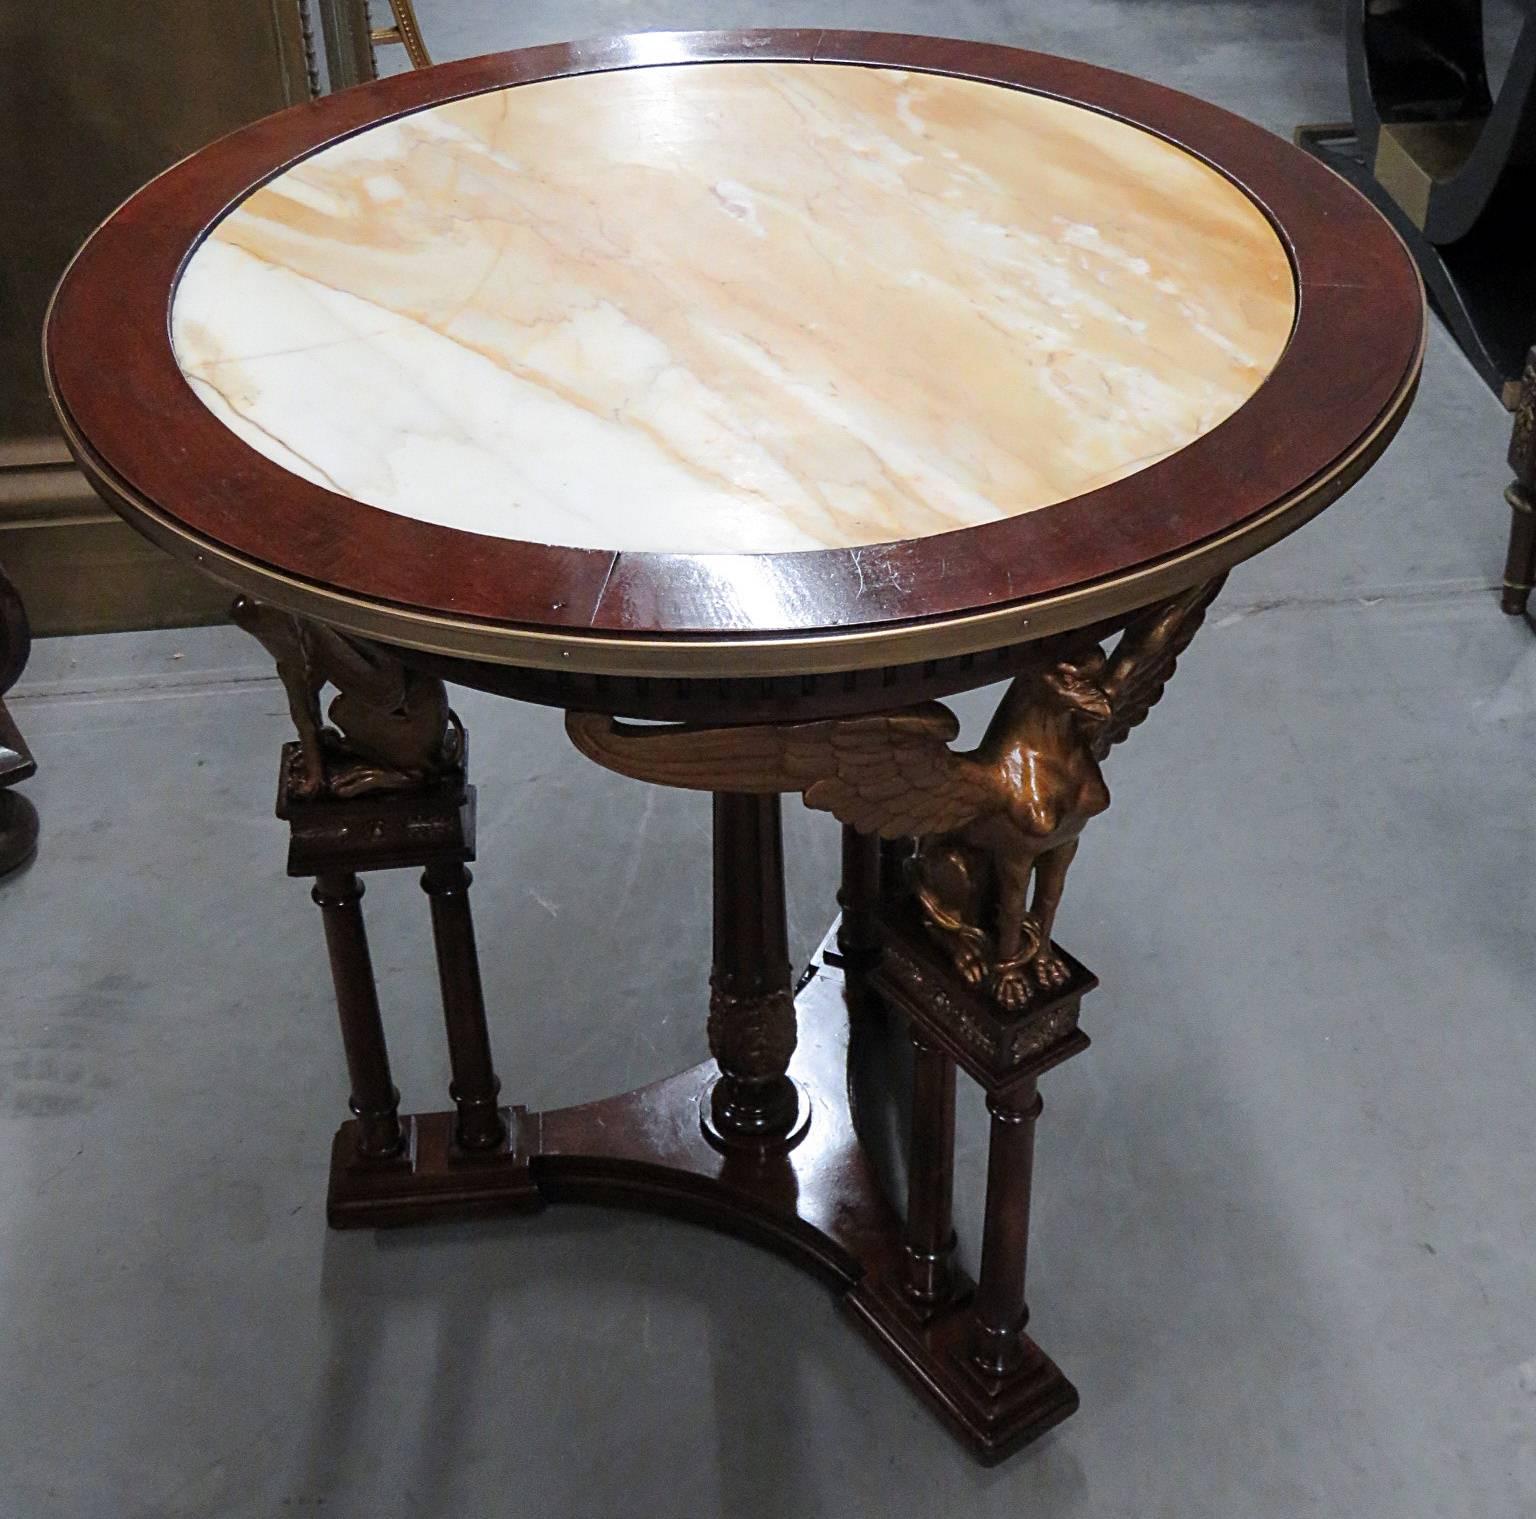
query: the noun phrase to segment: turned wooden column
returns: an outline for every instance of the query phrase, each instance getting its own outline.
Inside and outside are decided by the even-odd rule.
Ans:
[[[799,1097],[786,1071],[797,1040],[788,948],[779,796],[724,792],[714,794],[714,885],[713,960],[708,1031],[710,1049],[722,1072],[711,1093],[711,1113],[715,1127],[724,1137],[767,1138],[786,1133],[796,1118]]]
[[[1043,1107],[1033,1077],[1006,1094],[988,1093],[987,1106],[992,1117],[981,1263],[978,1284],[972,1308],[971,1355],[978,1366],[990,1375],[1003,1376],[1018,1369],[1024,1358],[1024,1330],[1028,1319],[1025,1291],[1035,1124]]]
[[[478,956],[468,892],[473,877],[459,861],[442,861],[426,865],[421,884],[429,899],[452,1077],[449,1093],[457,1109],[455,1137],[460,1149],[483,1152],[501,1147],[506,1138],[506,1127],[499,1108],[500,1081],[495,1073],[488,1034]]]
[[[879,941],[876,918],[881,875],[881,850],[878,835],[862,833],[845,824],[842,830],[842,862],[841,885],[836,898],[841,910],[837,947],[846,959],[866,962],[877,952]]]
[[[908,1184],[908,1203],[904,1248],[907,1261],[906,1295],[925,1309],[947,1301],[952,1291],[952,1259],[956,1243],[952,1219],[955,1124],[956,1072],[953,1060],[914,1028],[911,1035],[913,1050],[912,1122]]]
[[[311,896],[321,909],[351,1090],[349,1106],[358,1121],[358,1155],[370,1161],[392,1157],[400,1152],[404,1139],[398,1115],[399,1094],[393,1083],[379,1008],[376,985],[360,902],[365,888],[355,873],[348,871],[329,871],[318,874]]]

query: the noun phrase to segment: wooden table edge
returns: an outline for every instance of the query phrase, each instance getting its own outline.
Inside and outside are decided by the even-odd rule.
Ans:
[[[665,637],[592,632],[556,632],[513,624],[451,618],[351,595],[303,580],[200,536],[147,501],[96,455],[49,384],[67,445],[88,480],[143,536],[230,587],[292,612],[404,648],[470,661],[585,674],[689,679],[830,674],[967,655],[1042,638],[1120,616],[1228,570],[1283,538],[1320,513],[1366,473],[1396,435],[1417,391],[1427,335],[1424,328],[1409,372],[1373,427],[1331,469],[1262,513],[1182,552],[1093,584],[966,614],[792,636],[675,634]]]
[[[471,585],[445,583],[440,572],[458,534],[316,489],[256,454],[207,414],[180,378],[173,414],[218,442],[213,503],[227,493],[281,507],[303,533],[320,504],[369,529],[365,564],[322,565],[311,550],[267,553],[274,532],[250,519],[236,534],[215,531],[232,506],[176,515],[155,504],[165,493],[138,479],[134,462],[87,449],[104,496],[152,538],[227,582],[401,644],[499,663],[611,673],[760,673],[788,656],[791,674],[874,667],[894,659],[925,659],[1061,630],[1079,608],[1084,619],[1140,604],[1198,572],[1217,573],[1316,514],[1376,457],[1360,446],[1401,413],[1423,351],[1423,294],[1411,261],[1389,228],[1371,213],[1375,267],[1354,280],[1320,226],[1339,216],[1353,227],[1366,203],[1327,170],[1309,168],[1332,182],[1312,238],[1311,273],[1265,192],[1179,133],[1046,80],[1025,83],[988,70],[1048,68],[1152,93],[1164,109],[1226,120],[1222,108],[1093,65],[1000,47],[904,35],[811,32],[673,33],[565,44],[442,66],[452,77],[439,100],[498,86],[478,78],[515,65],[524,80],[634,66],[633,48],[646,44],[645,63],[780,60],[914,68],[1069,99],[1164,137],[1227,176],[1270,216],[1291,254],[1298,280],[1298,328],[1272,379],[1229,419],[1174,457],[1199,454],[1199,465],[1158,466],[1098,491],[1131,508],[1122,570],[1105,551],[1085,552],[1079,498],[965,531],[847,551],[735,556],[629,554],[479,538]],[[1418,327],[1387,340],[1352,388],[1378,408],[1367,424],[1341,423],[1325,392],[1293,415],[1299,373],[1320,363],[1345,288],[1367,292],[1376,277],[1386,293],[1374,320]],[[1317,449],[1268,502],[1260,486],[1273,471],[1271,438],[1316,424],[1337,453]],[[762,632],[744,626],[732,590],[736,574],[762,589],[783,581],[781,626]],[[56,409],[70,391],[53,372],[55,311],[89,242],[59,284],[45,330],[45,364]],[[1228,476],[1248,515],[1231,524],[1204,503]],[[1244,141],[1267,162],[1279,139],[1234,116]],[[373,540],[385,532],[404,554],[403,567],[384,575]],[[94,423],[68,419],[76,453]],[[422,107],[398,103],[356,129]],[[903,584],[925,587],[908,604]],[[172,420],[161,395],[154,415]],[[1344,324],[1358,330],[1370,310]]]

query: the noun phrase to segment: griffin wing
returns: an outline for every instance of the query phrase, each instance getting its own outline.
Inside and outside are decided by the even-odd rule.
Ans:
[[[1191,642],[1226,577],[1194,587],[1175,598],[1147,610],[1129,624],[1118,641],[1102,684],[1111,708],[1111,718],[1097,732],[1093,744],[1095,758],[1102,760],[1112,747],[1148,716],[1175,670],[1177,660]]]
[[[568,712],[566,729],[576,747],[599,764],[634,778],[688,789],[766,793],[800,791],[809,806],[826,811],[861,832],[895,838],[956,830],[997,805],[980,766],[948,747],[959,731],[955,715],[937,702],[907,710],[855,718],[794,724],[732,727],[646,726],[621,722],[599,714]]]

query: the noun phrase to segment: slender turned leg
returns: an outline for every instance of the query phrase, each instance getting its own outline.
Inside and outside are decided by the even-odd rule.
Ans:
[[[1513,516],[1500,606],[1505,613],[1519,617],[1525,612],[1536,578],[1536,506],[1527,492],[1518,485],[1511,485],[1506,492],[1506,499],[1511,507]]]
[[[948,1300],[952,1289],[951,1262],[956,1242],[952,1221],[956,1078],[954,1061],[913,1030],[911,1035],[914,1052],[911,1143],[908,1185],[908,1205],[904,1247],[907,1260],[906,1294],[919,1305],[928,1308]]]
[[[400,1152],[404,1138],[398,1116],[399,1093],[393,1085],[365,927],[360,906],[363,887],[355,872],[332,871],[318,874],[312,896],[322,912],[344,1048],[351,1085],[350,1109],[358,1119],[358,1155],[371,1161],[390,1157]]]
[[[500,1148],[507,1134],[498,1104],[500,1083],[493,1068],[473,924],[468,897],[471,873],[459,862],[436,862],[426,866],[421,883],[429,898],[452,1074],[450,1093],[458,1112],[454,1135],[461,1150],[486,1151]]]
[[[1024,1357],[1025,1283],[1035,1124],[1042,1107],[1033,1078],[1005,1097],[989,1093],[987,1105],[992,1116],[980,1276],[972,1310],[971,1356],[977,1365],[989,1375],[1003,1376],[1019,1368]]]
[[[878,946],[875,913],[880,886],[880,842],[877,835],[861,833],[845,824],[842,831],[842,883],[837,898],[842,914],[838,932],[838,949],[847,958],[869,957]]]
[[[711,1108],[715,1127],[722,1135],[746,1138],[780,1136],[792,1126],[798,1109],[798,1094],[786,1071],[797,1040],[789,961],[783,873],[780,797],[725,792],[714,794],[714,897],[713,962],[708,1030],[710,1049],[722,1072],[711,1093]]]

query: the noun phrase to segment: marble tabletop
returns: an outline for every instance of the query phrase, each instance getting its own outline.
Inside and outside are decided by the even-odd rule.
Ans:
[[[754,553],[857,547],[983,524],[1082,495],[1181,449],[1244,405],[1281,358],[1297,312],[1287,251],[1259,207],[1221,173],[1151,132],[1043,95],[960,78],[867,67],[758,62],[689,64],[586,74],[471,95],[387,121],[327,146],[272,178],[216,224],[187,263],[171,307],[175,359],[205,406],[250,446],[295,475],[390,513],[498,538],[619,551]]]

